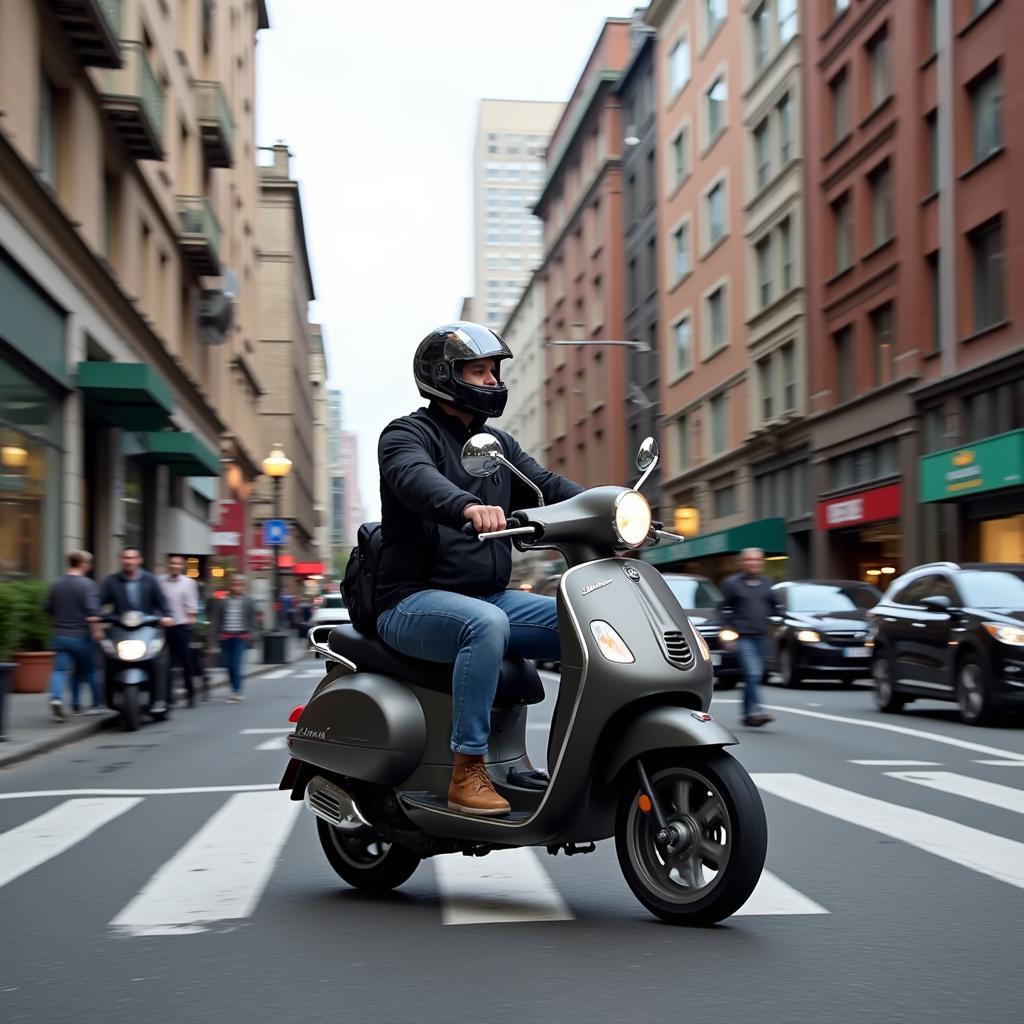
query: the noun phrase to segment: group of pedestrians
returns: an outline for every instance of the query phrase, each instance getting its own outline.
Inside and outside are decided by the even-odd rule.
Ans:
[[[68,571],[49,588],[43,608],[52,617],[55,664],[51,680],[50,705],[54,721],[65,721],[65,697],[70,683],[71,711],[94,715],[110,705],[109,694],[102,691],[96,672],[97,646],[103,638],[103,615],[107,608],[116,617],[132,611],[158,618],[166,633],[166,652],[152,697],[151,711],[159,714],[176,705],[172,676],[174,668],[181,669],[187,706],[194,707],[198,698],[209,699],[209,690],[193,642],[200,609],[199,585],[185,573],[185,558],[175,553],[167,557],[167,572],[158,578],[143,568],[142,554],[133,546],[125,546],[120,553],[121,570],[106,577],[99,586],[90,577],[94,558],[88,551],[74,550],[67,555]],[[219,645],[221,665],[228,671],[232,692],[227,699],[234,704],[243,700],[243,657],[256,632],[255,602],[247,595],[244,575],[233,575],[228,594],[208,604],[207,650]],[[92,706],[81,708],[82,687],[86,687]]]

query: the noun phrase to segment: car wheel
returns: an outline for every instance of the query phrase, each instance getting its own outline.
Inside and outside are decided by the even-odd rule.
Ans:
[[[782,685],[789,688],[795,688],[800,686],[802,682],[802,677],[796,653],[790,645],[784,644],[779,648],[778,663],[778,669]]]
[[[963,722],[974,725],[987,724],[993,717],[992,702],[984,664],[978,654],[968,653],[961,659],[957,668],[956,693],[960,716]]]
[[[898,713],[903,710],[908,699],[897,691],[892,666],[892,659],[884,649],[880,651],[876,649],[872,662],[872,673],[874,684],[874,699],[879,710],[885,713]]]

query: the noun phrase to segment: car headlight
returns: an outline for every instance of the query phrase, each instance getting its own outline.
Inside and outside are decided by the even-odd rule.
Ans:
[[[984,627],[989,634],[999,641],[1008,645],[1024,647],[1024,628],[995,623],[984,623]]]
[[[719,631],[718,637],[721,642],[726,643],[733,643],[739,639],[739,635],[737,631],[731,628],[724,628]]]
[[[159,635],[150,640],[148,647],[148,653],[149,657],[154,657],[162,651],[165,643],[165,638]]]
[[[819,643],[821,639],[820,635],[817,631],[809,629],[802,629],[797,634],[797,640],[802,643],[806,643],[810,644]]]
[[[616,500],[614,510],[613,525],[616,536],[623,545],[633,548],[638,547],[649,537],[652,521],[652,515],[649,503],[643,495],[633,489],[621,493]]]
[[[709,648],[705,639],[699,631],[694,631],[698,647],[700,650],[705,661],[710,662],[711,660],[711,656]]]
[[[602,655],[609,661],[621,664],[633,663],[635,659],[631,651],[619,635],[609,623],[601,620],[596,620],[591,622],[590,626],[592,634]]]
[[[145,641],[137,639],[121,640],[117,644],[117,657],[123,661],[133,661],[143,659],[146,655],[147,649],[147,645]]]

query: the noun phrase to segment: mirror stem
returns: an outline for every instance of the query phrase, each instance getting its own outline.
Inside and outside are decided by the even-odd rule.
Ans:
[[[643,473],[641,477],[633,489],[639,492],[658,464],[659,460],[656,456],[652,462]]]
[[[493,457],[499,464],[505,467],[516,476],[534,492],[537,498],[538,507],[543,507],[545,503],[542,492],[538,486],[526,476],[502,454],[495,454]]]

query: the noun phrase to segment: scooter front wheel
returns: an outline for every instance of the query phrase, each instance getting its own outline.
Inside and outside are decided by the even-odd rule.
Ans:
[[[754,783],[740,764],[721,749],[700,756],[692,752],[672,752],[643,760],[654,794],[665,817],[667,834],[662,836],[654,814],[643,810],[639,783],[626,787],[621,797],[616,822],[616,847],[621,871],[635,896],[651,913],[670,924],[706,926],[722,920],[741,908],[754,890],[763,869],[767,845],[767,827],[763,806]]]
[[[123,685],[121,695],[121,710],[123,727],[127,731],[139,731],[141,724],[141,712],[138,688],[136,685]]]
[[[317,828],[321,844],[330,864],[341,878],[351,886],[364,891],[383,892],[397,887],[409,879],[421,862],[421,857],[409,848],[383,841],[380,836],[369,827],[352,822],[353,827],[336,827],[318,817]]]

